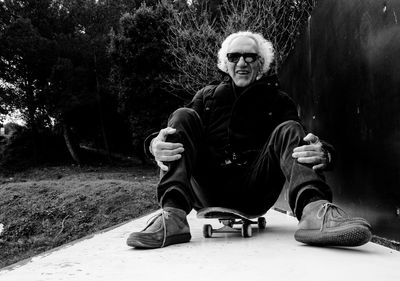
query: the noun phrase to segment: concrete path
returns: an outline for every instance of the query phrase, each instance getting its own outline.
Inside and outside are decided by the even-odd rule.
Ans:
[[[198,220],[193,212],[189,215],[189,221],[192,231],[192,242],[170,246],[162,249],[150,250],[137,250],[126,246],[125,241],[130,232],[142,229],[152,214],[107,231],[65,246],[32,259],[1,270],[0,281],[24,281],[99,280],[133,280],[138,281],[155,280],[164,281],[173,280],[177,281],[182,280],[190,281],[199,280],[275,280],[282,281],[321,280],[325,281],[366,280],[400,280],[400,252],[371,243],[355,248],[322,248],[307,246],[295,241],[293,235],[296,229],[297,222],[293,217],[271,210],[266,214],[267,229],[259,232],[254,229],[252,238],[243,238],[239,235],[231,234],[206,239],[202,237],[202,225],[208,222],[218,227],[219,223],[215,220]]]

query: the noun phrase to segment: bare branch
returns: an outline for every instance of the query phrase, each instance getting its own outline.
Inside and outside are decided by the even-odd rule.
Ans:
[[[220,9],[220,17],[213,22],[206,11],[201,11],[191,8],[184,12],[175,15],[171,23],[171,34],[167,40],[172,58],[172,63],[176,72],[173,76],[165,81],[165,85],[172,91],[184,93],[185,99],[210,82],[218,78],[216,53],[222,41],[228,34],[242,30],[249,30],[260,33],[273,42],[276,52],[276,58],[273,71],[277,72],[280,66],[292,49],[302,23],[306,21],[315,4],[315,0],[298,1],[294,0],[269,0],[253,1],[232,0],[224,1]]]

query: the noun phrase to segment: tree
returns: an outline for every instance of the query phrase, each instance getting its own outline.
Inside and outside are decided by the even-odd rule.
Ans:
[[[169,93],[162,89],[162,84],[166,76],[172,71],[169,64],[169,56],[167,52],[167,46],[163,38],[167,37],[169,33],[168,20],[171,16],[172,8],[169,4],[160,4],[154,7],[142,6],[133,14],[125,14],[120,21],[120,28],[115,32],[111,34],[111,40],[109,51],[112,62],[111,80],[113,93],[118,97],[121,112],[129,119],[133,141],[138,153],[142,152],[142,142],[148,132],[159,128],[177,102]]]
[[[72,137],[69,132],[76,131],[88,139],[102,139],[102,146],[108,148],[108,140],[105,133],[105,121],[107,114],[113,111],[107,89],[107,82],[110,66],[106,51],[108,33],[112,27],[116,27],[122,12],[131,1],[81,0],[35,0],[16,1],[6,0],[0,4],[2,15],[0,23],[0,48],[1,92],[0,107],[3,112],[13,109],[18,109],[24,114],[24,118],[34,137],[43,128],[53,129],[54,125],[61,128],[67,144],[74,159],[80,163],[77,151],[71,148],[78,146],[71,143]],[[108,107],[103,109],[106,102]]]
[[[13,85],[13,88],[8,88],[8,94],[13,100],[14,107],[20,109],[24,115],[28,127],[32,132],[34,147],[37,148],[37,133],[41,126],[45,126],[48,119],[44,114],[43,105],[39,102],[46,86],[48,76],[56,56],[54,52],[54,42],[40,35],[38,31],[33,26],[29,19],[18,18],[3,31],[0,41],[1,58],[0,65],[1,72],[3,73],[2,78],[6,83]],[[36,149],[33,153],[37,154]]]
[[[2,80],[0,80],[0,123],[3,122],[1,118],[5,118],[2,116],[9,114],[13,109],[13,92],[12,85],[6,83]]]
[[[66,19],[74,29],[66,33],[59,32],[56,37],[59,47],[59,58],[53,69],[48,104],[53,106],[51,113],[55,116],[63,130],[66,143],[74,139],[73,135],[79,136],[80,140],[106,150],[109,154],[112,149],[129,149],[125,141],[128,126],[116,112],[118,106],[116,97],[110,94],[109,85],[110,59],[107,53],[110,30],[118,29],[120,18],[123,10],[135,10],[140,5],[140,1],[122,0],[113,1],[105,0],[94,1],[90,0],[76,0],[74,1],[59,1],[59,7],[68,11]],[[76,147],[71,141],[71,148]],[[149,3],[157,2],[148,0]]]
[[[198,4],[194,4],[179,12],[173,13],[169,21],[170,31],[169,36],[164,39],[168,47],[168,52],[171,56],[170,65],[175,71],[168,76],[163,85],[167,90],[174,93],[184,100],[190,100],[193,95],[200,89],[212,81],[218,78],[218,70],[216,66],[217,57],[216,55],[222,36],[216,29],[216,22],[211,17],[204,3]]]

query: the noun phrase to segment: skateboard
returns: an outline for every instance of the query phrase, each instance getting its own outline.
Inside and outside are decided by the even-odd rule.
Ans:
[[[259,229],[266,229],[266,222],[265,218],[260,215],[251,216],[244,213],[240,211],[228,208],[220,207],[208,207],[199,210],[197,214],[197,218],[214,219],[218,219],[223,225],[221,228],[215,229],[209,224],[205,224],[203,227],[203,236],[206,238],[210,238],[215,233],[241,233],[242,236],[247,238],[252,236],[252,225],[257,224]],[[234,228],[234,225],[241,225],[241,228]],[[257,219],[257,221],[253,220]]]

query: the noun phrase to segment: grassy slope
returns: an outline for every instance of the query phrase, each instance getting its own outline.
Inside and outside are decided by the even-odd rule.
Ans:
[[[99,168],[89,167],[82,168],[74,167],[53,167],[49,168],[34,169],[13,175],[0,176],[0,223],[4,224],[4,229],[0,236],[0,267],[2,267],[103,229],[139,216],[157,208],[154,188],[157,181],[157,175],[154,168],[130,167],[103,167]]]

